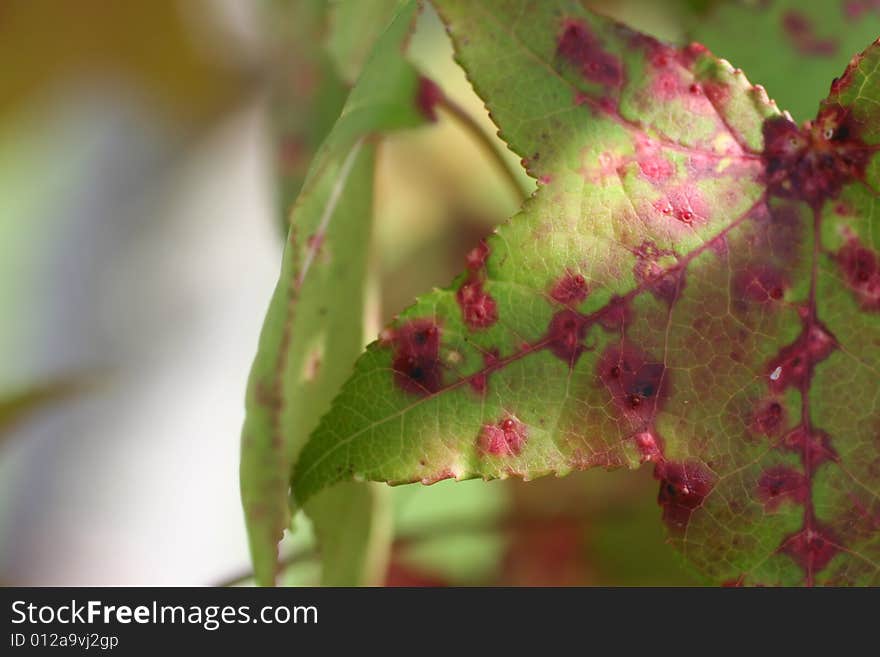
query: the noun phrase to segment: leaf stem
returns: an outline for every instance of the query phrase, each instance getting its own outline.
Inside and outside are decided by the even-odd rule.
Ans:
[[[462,107],[444,94],[437,105],[459,123],[484,151],[496,168],[519,204],[528,197],[531,192],[523,183],[521,178],[518,174],[510,165],[498,148],[496,144],[473,117]]]

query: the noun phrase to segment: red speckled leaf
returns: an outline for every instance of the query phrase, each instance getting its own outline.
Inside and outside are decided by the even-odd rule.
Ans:
[[[541,185],[519,213],[467,257],[466,272],[449,287],[424,296],[373,343],[301,455],[294,477],[294,495],[303,500],[333,481],[349,478],[428,483],[446,478],[562,475],[579,468],[651,465],[659,484],[658,502],[672,541],[692,564],[715,582],[742,584],[880,584],[880,389],[880,287],[875,206],[880,128],[880,45],[856,57],[811,122],[798,128],[740,73],[699,45],[674,48],[587,12],[574,2],[437,0],[460,60],[508,142]]]

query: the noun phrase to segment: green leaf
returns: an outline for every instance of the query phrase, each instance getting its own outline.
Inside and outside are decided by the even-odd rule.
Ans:
[[[327,586],[377,585],[382,582],[386,568],[392,532],[390,502],[387,489],[371,483],[344,482],[328,489],[310,500],[305,507],[306,513],[312,520],[321,555],[322,567],[321,584]]]
[[[677,49],[585,11],[576,2],[436,0],[460,60],[510,146],[541,185],[519,213],[467,257],[467,271],[449,287],[421,298],[371,345],[301,454],[293,479],[293,494],[302,502],[332,482],[353,478],[399,483],[453,478],[563,475],[578,468],[652,465],[660,486],[658,498],[671,541],[694,566],[713,581],[746,584],[863,584],[880,582],[880,458],[877,372],[880,368],[880,271],[874,203],[878,181],[880,46],[874,45],[853,61],[812,123],[796,127],[745,76],[698,45]]]
[[[728,0],[718,3],[707,15],[698,17],[690,31],[691,36],[748,73],[751,81],[765,85],[779,105],[789,110],[798,122],[812,116],[818,103],[827,93],[830,80],[841,72],[854,52],[860,52],[880,34],[880,14],[871,2],[859,0],[846,1],[836,0],[772,0],[753,2]]]
[[[401,52],[414,17],[415,3],[408,3],[402,8],[378,42],[339,119],[314,159],[292,214],[290,233],[284,253],[280,280],[271,301],[249,383],[247,398],[247,415],[242,436],[241,489],[257,583],[266,584],[273,582],[277,565],[277,545],[294,509],[288,507],[289,472],[305,440],[329,406],[330,400],[349,373],[362,345],[364,286],[371,223],[374,134],[423,124],[425,119],[418,106],[420,83],[417,73],[404,60]]]
[[[331,27],[327,45],[327,49],[343,79],[351,83],[356,80],[379,34],[384,30],[395,10],[401,4],[401,0],[372,0],[368,3],[361,0],[331,0],[329,15]]]
[[[288,231],[290,210],[299,193],[306,176],[310,161],[333,126],[343,106],[348,90],[325,47],[325,37],[328,9],[326,0],[276,0],[264,4],[265,21],[273,46],[273,76],[270,97],[272,137],[276,152],[276,175],[280,223],[284,233]]]

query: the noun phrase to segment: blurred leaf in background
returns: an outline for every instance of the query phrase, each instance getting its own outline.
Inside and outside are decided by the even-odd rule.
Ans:
[[[813,0],[806,2],[795,0],[727,0],[716,2],[704,13],[695,14],[688,32],[690,37],[705,44],[718,56],[747,72],[752,83],[762,84],[781,109],[789,111],[797,123],[815,117],[820,101],[827,95],[830,82],[844,70],[851,57],[863,50],[880,35],[880,6],[869,0]]]

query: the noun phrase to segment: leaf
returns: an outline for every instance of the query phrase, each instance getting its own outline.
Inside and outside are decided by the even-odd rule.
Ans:
[[[348,374],[362,346],[364,286],[372,201],[373,147],[372,134],[419,125],[426,120],[419,106],[420,78],[400,55],[416,10],[413,2],[403,6],[380,40],[335,125],[314,160],[292,214],[290,234],[285,248],[280,279],[270,304],[250,378],[247,396],[247,414],[242,436],[241,489],[257,583],[273,583],[277,564],[277,545],[294,509],[288,507],[289,471],[305,441]]]
[[[829,80],[843,69],[852,53],[861,51],[880,34],[880,8],[870,0],[814,0],[809,3],[797,0],[771,0],[750,3],[727,0],[718,3],[708,15],[694,22],[691,36],[749,73],[750,80],[764,85],[773,92],[773,97],[798,120],[811,117],[819,100],[825,96]]]
[[[293,492],[301,502],[331,482],[353,477],[397,483],[455,478],[563,475],[578,468],[652,465],[660,486],[658,500],[672,543],[710,580],[743,584],[867,584],[880,582],[880,456],[878,400],[880,279],[875,224],[880,46],[873,45],[851,63],[812,123],[798,129],[746,78],[699,45],[676,49],[565,2],[437,0],[460,60],[507,141],[541,185],[519,214],[468,255],[466,272],[449,287],[422,297],[372,344],[304,449],[294,473]]]
[[[265,23],[274,43],[275,60],[273,70],[277,72],[272,81],[270,101],[273,142],[276,146],[276,173],[281,227],[286,235],[289,226],[289,213],[305,179],[310,161],[331,129],[344,104],[347,90],[324,46],[325,25],[327,14],[327,0],[303,0],[294,2],[280,1],[265,3]]]
[[[314,524],[316,538],[320,547],[322,566],[321,584],[325,586],[374,585],[381,582],[384,576],[392,537],[391,514],[388,496],[389,491],[375,484],[360,482],[344,482],[328,489],[308,502],[305,509]]]
[[[396,8],[401,4],[401,0],[373,0],[368,3],[361,0],[330,0],[330,16],[331,28],[327,48],[336,65],[337,69],[345,80],[352,83],[356,80],[378,36],[387,25]]]

